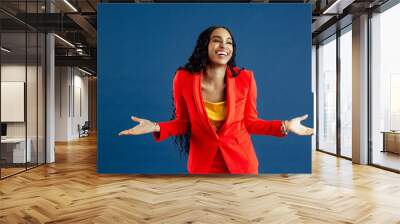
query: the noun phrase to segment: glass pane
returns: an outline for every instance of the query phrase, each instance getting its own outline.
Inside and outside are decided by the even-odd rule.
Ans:
[[[33,14],[45,12],[45,0],[35,1],[0,1],[0,7],[14,15],[17,19],[11,17],[7,14],[0,12],[1,52],[2,57],[0,61],[1,67],[1,104],[0,108],[2,116],[2,142],[0,146],[0,171],[2,179],[7,176],[34,166],[45,161],[45,76],[44,72],[45,58],[45,35],[36,31],[33,27],[39,22]],[[27,26],[22,22],[26,18],[32,26]]]
[[[21,32],[25,33],[25,24],[22,22],[24,13],[26,8],[26,1],[7,1],[1,0],[0,3],[0,7],[6,11],[9,12],[14,15],[21,20],[19,21],[12,18],[2,12],[0,12],[0,19],[2,20],[1,27],[2,32]]]
[[[1,55],[1,104],[0,108],[1,112],[2,134],[1,147],[1,170],[2,178],[21,171],[25,170],[26,161],[30,159],[29,145],[26,141],[25,103],[26,79],[26,33],[3,33],[1,35]]]
[[[318,134],[318,145],[319,149],[325,151],[336,154],[336,40],[334,35],[332,38],[325,43],[321,44],[318,49],[318,116],[319,118],[318,123],[319,127]]]
[[[400,107],[399,103],[400,95],[400,64],[398,60],[400,57],[400,29],[397,22],[400,21],[400,4],[399,4],[380,14],[375,15],[372,19],[372,64],[372,100],[371,98],[372,110],[372,163],[398,170],[400,170]]]
[[[350,29],[349,31],[340,36],[340,69],[341,67],[340,76],[340,109],[341,131],[341,145],[340,149],[343,156],[351,158],[352,156],[352,33]]]

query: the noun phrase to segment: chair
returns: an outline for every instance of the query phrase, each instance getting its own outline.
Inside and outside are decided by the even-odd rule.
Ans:
[[[82,126],[81,127],[78,123],[78,126],[79,138],[83,137],[87,137],[89,134],[90,124],[89,126],[89,121],[85,121],[84,125]]]

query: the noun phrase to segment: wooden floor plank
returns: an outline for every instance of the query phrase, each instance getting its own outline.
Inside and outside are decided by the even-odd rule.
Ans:
[[[319,152],[313,152],[313,173],[308,175],[269,175],[251,176],[241,175],[237,176],[221,175],[216,176],[176,175],[108,175],[96,174],[96,138],[93,136],[68,143],[56,143],[56,163],[42,166],[0,181],[0,223],[174,223],[375,223],[400,223],[400,175],[373,167],[353,164],[347,160],[341,159]]]

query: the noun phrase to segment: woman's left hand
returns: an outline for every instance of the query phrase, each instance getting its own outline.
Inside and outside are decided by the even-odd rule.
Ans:
[[[301,124],[300,122],[306,119],[307,119],[308,115],[307,114],[299,117],[296,117],[288,121],[285,121],[285,126],[286,124],[287,131],[292,132],[298,135],[311,135],[314,133],[314,129],[307,127]]]

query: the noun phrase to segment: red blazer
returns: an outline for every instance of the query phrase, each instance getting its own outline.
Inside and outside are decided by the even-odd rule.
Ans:
[[[158,123],[160,127],[160,132],[154,133],[155,140],[159,142],[171,136],[181,135],[187,132],[189,127],[191,131],[190,146],[187,168],[189,173],[194,174],[208,174],[213,160],[219,147],[230,173],[237,174],[258,174],[258,162],[250,136],[250,134],[269,135],[280,137],[284,136],[281,130],[281,120],[274,120],[270,121],[259,119],[256,107],[256,96],[257,94],[256,83],[253,76],[253,72],[248,70],[242,70],[238,76],[233,77],[229,69],[226,69],[227,96],[227,114],[225,122],[217,133],[208,118],[202,98],[201,88],[202,76],[200,73],[192,74],[184,70],[179,70],[174,77],[173,86],[173,90],[174,102],[176,110],[176,117],[174,120]],[[240,69],[234,68],[236,72]]]

